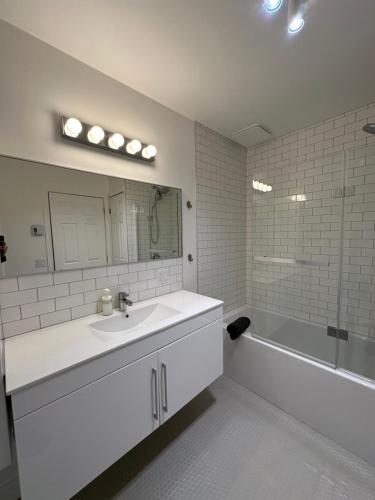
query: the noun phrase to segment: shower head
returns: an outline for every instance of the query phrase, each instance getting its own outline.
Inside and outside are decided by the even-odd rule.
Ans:
[[[166,186],[154,185],[153,188],[154,189],[156,190],[155,195],[156,196],[160,199],[162,199],[163,195],[166,195],[170,190],[170,188]]]
[[[367,133],[374,134],[375,134],[375,123],[368,123],[366,124],[365,124],[362,130]]]
[[[158,192],[162,195],[163,195],[167,194],[170,190],[170,188],[165,186],[158,186]]]

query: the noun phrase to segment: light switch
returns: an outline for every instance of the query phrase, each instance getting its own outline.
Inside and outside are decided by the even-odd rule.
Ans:
[[[37,237],[44,236],[45,232],[44,229],[44,225],[39,224],[35,224],[31,226],[31,232],[32,236]]]

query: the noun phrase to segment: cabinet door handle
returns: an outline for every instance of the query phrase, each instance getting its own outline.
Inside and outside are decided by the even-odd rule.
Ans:
[[[163,386],[162,397],[162,407],[165,412],[168,412],[168,398],[167,379],[167,368],[165,363],[162,363],[161,367],[162,371]]]
[[[157,374],[157,370],[154,368],[152,368],[152,411],[153,417],[156,421],[157,420],[159,419],[158,400],[158,387]]]

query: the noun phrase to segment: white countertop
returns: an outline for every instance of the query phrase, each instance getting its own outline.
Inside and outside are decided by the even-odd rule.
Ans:
[[[221,306],[224,302],[187,291],[180,291],[138,303],[131,307],[130,311],[138,309],[147,305],[158,303],[177,309],[179,313],[172,317],[161,321],[154,326],[146,324],[118,333],[100,334],[93,332],[89,325],[105,317],[101,314],[96,314],[7,339],[5,341],[5,370],[6,392],[9,394],[101,355],[134,342],[198,315]],[[118,315],[123,313],[114,312]]]

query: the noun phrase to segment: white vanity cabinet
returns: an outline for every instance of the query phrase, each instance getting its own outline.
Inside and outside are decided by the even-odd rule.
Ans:
[[[223,373],[222,311],[221,307],[202,316],[208,324],[186,334],[186,326],[179,325],[169,333],[164,331],[154,335],[162,338],[163,346],[77,389],[42,406],[15,419],[14,424],[22,500],[67,500],[163,423]],[[190,325],[197,325],[198,320],[194,317]],[[25,400],[29,399],[25,388]],[[185,332],[177,336],[176,331]]]
[[[98,475],[154,430],[160,423],[153,417],[152,377],[153,370],[157,371],[157,354],[152,354],[123,368],[20,419],[15,422],[15,429],[22,500],[50,500],[67,499]]]
[[[161,404],[161,421],[165,422],[213,381],[223,373],[223,366],[222,321],[217,321],[175,342],[159,351],[159,363]]]

